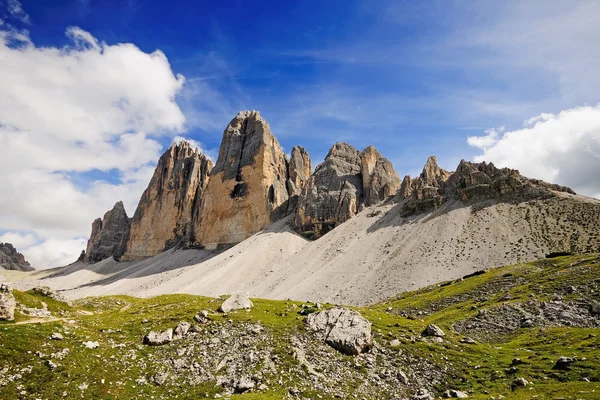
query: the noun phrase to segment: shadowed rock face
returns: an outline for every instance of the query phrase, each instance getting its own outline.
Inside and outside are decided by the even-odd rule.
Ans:
[[[315,172],[309,179],[301,194],[295,214],[294,225],[297,230],[318,237],[355,215],[359,210],[363,192],[362,172],[360,152],[347,143],[336,143],[330,150],[323,163],[317,166]]]
[[[0,243],[0,268],[8,270],[26,271],[30,271],[34,269],[30,265],[30,263],[26,261],[24,255],[20,253],[15,249],[11,243]]]
[[[195,236],[197,243],[209,248],[237,243],[258,232],[286,214],[289,196],[286,185],[288,178],[288,161],[279,143],[270,130],[268,123],[255,111],[242,111],[230,122],[224,132],[217,162],[210,175],[210,179],[200,209],[200,219],[195,228]]]
[[[490,200],[518,202],[551,197],[553,191],[575,194],[570,188],[544,182],[540,180],[527,178],[521,175],[519,171],[507,168],[498,169],[491,163],[473,163],[462,160],[454,173],[448,172],[438,167],[436,158],[432,156],[428,160],[420,176],[411,181],[408,175],[403,181],[400,191],[396,197],[397,202],[405,200],[400,213],[406,216],[435,210],[447,201],[453,199],[462,201],[468,204]]]
[[[114,257],[117,261],[124,254],[127,241],[129,237],[131,222],[126,213],[123,203],[120,201],[114,205],[113,209],[105,213],[103,219],[98,218],[93,222],[91,234],[87,244],[87,247],[85,252],[84,261],[91,262],[97,262],[110,257]]]
[[[401,184],[400,178],[394,169],[392,163],[381,155],[373,146],[369,146],[360,154],[361,164],[361,168],[363,187],[363,205],[370,206],[386,199],[391,196],[395,195],[399,189]]]
[[[171,247],[178,245],[184,245],[195,241],[193,228],[199,219],[198,209],[207,186],[209,173],[212,168],[212,163],[206,156],[191,148],[190,143],[182,142],[178,144],[173,144],[160,158],[148,188],[144,191],[134,215],[131,226],[131,231],[123,259],[132,260],[153,256]]]
[[[288,209],[289,212],[293,212],[297,206],[299,197],[303,188],[308,180],[312,172],[311,160],[307,151],[302,146],[296,146],[292,148],[290,161],[289,162],[289,178],[287,184],[288,191],[290,198]]]
[[[353,216],[364,207],[373,205],[392,196],[399,190],[401,182],[390,161],[385,158],[373,147],[369,146],[361,153],[349,144],[337,142],[330,150],[324,162],[317,167],[313,175],[309,179],[301,193],[296,210],[293,224],[296,230],[303,233],[308,237],[317,238]]]

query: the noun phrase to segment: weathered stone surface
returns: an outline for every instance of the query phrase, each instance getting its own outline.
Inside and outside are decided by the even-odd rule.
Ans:
[[[473,203],[490,200],[518,202],[551,197],[553,191],[575,194],[572,190],[566,187],[547,183],[536,179],[531,179],[521,176],[519,171],[507,168],[498,169],[491,163],[473,163],[462,160],[458,166],[455,172],[448,172],[440,168],[437,164],[437,159],[432,156],[428,160],[420,176],[412,180],[406,176],[395,200],[404,202],[401,208],[401,215],[407,216],[432,211],[440,207],[447,201],[453,199],[469,203]]]
[[[309,329],[322,334],[326,343],[337,350],[348,355],[357,355],[367,351],[371,348],[371,323],[356,311],[341,307],[336,307],[320,312],[311,314],[305,319],[305,323]]]
[[[14,313],[16,306],[16,301],[9,287],[4,284],[0,284],[0,321],[14,320]]]
[[[97,218],[92,225],[92,229],[85,253],[84,261],[91,262],[97,262],[107,258],[114,257],[117,261],[123,255],[129,236],[131,222],[126,213],[123,203],[120,201],[114,205],[113,209],[105,213],[103,219]]]
[[[298,195],[308,180],[312,172],[311,160],[307,151],[302,146],[296,146],[292,148],[290,161],[289,162],[289,171],[288,192],[292,195]]]
[[[161,156],[149,185],[143,194],[133,217],[129,238],[123,259],[132,260],[153,256],[169,248],[179,245],[185,245],[195,242],[194,231],[194,226],[199,224],[199,208],[207,186],[209,173],[212,168],[212,162],[197,149],[193,149],[188,142],[184,141],[173,145]]]
[[[223,302],[218,311],[225,313],[236,310],[244,309],[248,310],[252,308],[253,304],[249,298],[248,292],[236,292],[231,294],[231,296]]]
[[[32,291],[36,294],[38,294],[52,299],[58,301],[63,302],[69,304],[69,300],[67,299],[61,294],[47,286],[39,286],[32,289]]]
[[[363,187],[363,205],[369,206],[384,200],[391,196],[395,195],[400,188],[401,184],[400,178],[394,169],[392,163],[381,155],[373,146],[369,146],[360,154],[362,179]]]
[[[360,155],[359,151],[347,143],[338,142],[330,150],[324,162],[316,167],[315,171],[308,181],[301,194],[294,218],[294,226],[298,231],[303,232],[317,238],[353,216],[359,211],[363,192],[362,171]]]
[[[431,337],[441,337],[445,336],[445,334],[442,329],[441,329],[437,326],[433,324],[429,324],[422,333],[422,336]]]
[[[268,124],[257,111],[242,111],[230,122],[224,132],[216,164],[210,175],[210,179],[202,203],[199,222],[195,228],[197,242],[208,249],[238,243],[258,232],[286,214],[289,196],[286,185],[288,180],[288,161],[279,143],[271,132]]]
[[[191,327],[191,324],[187,322],[180,322],[176,327],[173,334],[173,340],[178,340],[184,338],[187,334]]]
[[[292,212],[296,209],[301,192],[312,173],[312,169],[311,160],[307,151],[302,146],[296,146],[292,148],[290,161],[289,162],[289,178],[287,183],[287,187],[290,198],[289,197],[288,213]]]
[[[30,266],[30,263],[26,261],[24,255],[18,252],[11,243],[4,243],[0,242],[0,269],[23,271],[30,271],[35,269]]]
[[[163,345],[169,343],[173,340],[173,329],[170,328],[164,331],[152,331],[145,336],[143,342],[145,345],[154,346],[158,346]]]

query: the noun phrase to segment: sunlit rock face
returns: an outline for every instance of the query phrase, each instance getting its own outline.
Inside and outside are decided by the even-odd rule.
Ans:
[[[200,217],[195,226],[195,241],[207,249],[238,243],[263,229],[286,214],[289,197],[287,186],[289,176],[287,158],[280,144],[271,132],[268,124],[257,111],[242,111],[232,120],[224,131],[217,161],[210,177],[200,209]]]

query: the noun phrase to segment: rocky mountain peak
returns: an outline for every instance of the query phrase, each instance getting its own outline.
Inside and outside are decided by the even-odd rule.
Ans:
[[[360,155],[361,163],[361,170],[363,185],[363,205],[369,206],[384,200],[390,196],[394,196],[399,189],[401,184],[400,178],[394,169],[392,163],[380,154],[379,151],[372,146],[368,146]]]
[[[206,156],[195,149],[185,140],[172,145],[160,158],[153,175],[147,188],[143,193],[131,223],[131,230],[123,259],[130,260],[153,256],[175,245],[184,245],[194,240],[194,227],[200,217],[197,211],[208,182],[208,177],[212,167],[212,163]]]
[[[17,251],[15,247],[10,243],[4,243],[0,242],[0,269],[10,270],[27,271],[33,270],[29,262],[25,258],[23,254]]]
[[[427,161],[424,167],[420,176],[423,186],[428,186],[439,187],[442,182],[446,180],[449,175],[449,173],[438,166],[437,160],[437,156],[430,156]]]
[[[289,196],[287,187],[288,177],[288,160],[278,141],[271,132],[268,124],[257,111],[242,111],[235,116],[224,131],[216,165],[212,172],[200,210],[200,222],[195,229],[197,243],[207,248],[213,248],[237,243],[256,233],[283,216],[287,211]]]
[[[92,225],[92,229],[85,253],[84,260],[88,262],[97,262],[110,257],[114,257],[117,261],[124,253],[129,235],[131,222],[126,213],[125,208],[122,202],[118,201],[111,210],[105,213],[103,219],[97,218]]]

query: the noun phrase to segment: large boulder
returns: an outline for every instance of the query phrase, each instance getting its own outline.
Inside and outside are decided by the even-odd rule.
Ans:
[[[248,292],[236,292],[231,294],[231,296],[223,302],[219,309],[220,312],[226,313],[237,310],[244,309],[248,310],[252,308],[253,304],[249,297]]]
[[[314,238],[318,238],[336,226],[354,216],[360,209],[363,190],[361,158],[358,150],[346,143],[337,142],[330,150],[324,162],[318,165],[302,191],[295,214],[293,223],[296,230]]]
[[[149,185],[142,195],[132,220],[129,238],[123,260],[133,260],[153,256],[169,248],[179,245],[185,245],[195,242],[194,227],[199,224],[199,208],[207,186],[210,172],[212,168],[212,162],[196,148],[194,149],[188,142],[182,141],[174,144],[161,156]]]
[[[308,328],[322,335],[325,342],[335,349],[344,354],[351,355],[357,355],[367,351],[371,348],[371,323],[356,311],[341,307],[336,307],[320,312],[311,314],[305,319],[305,323]]]
[[[164,345],[173,341],[173,330],[174,329],[170,328],[164,331],[151,331],[144,337],[143,342],[145,345],[152,346],[159,346]]]
[[[401,187],[401,181],[391,162],[384,157],[372,146],[368,146],[360,155],[362,180],[363,186],[363,205],[370,206],[395,195]]]
[[[224,131],[217,161],[212,171],[202,202],[199,222],[195,227],[195,237],[198,243],[208,249],[228,246],[241,242],[287,214],[289,194],[287,189],[288,173],[288,163],[287,158],[278,141],[271,132],[268,124],[257,111],[242,111],[232,120]]]
[[[127,241],[129,237],[131,221],[126,213],[123,203],[120,201],[114,205],[113,209],[105,213],[103,219],[97,218],[92,225],[92,229],[83,260],[89,262],[97,262],[113,256],[117,261],[124,254]]]
[[[16,306],[16,301],[9,287],[4,284],[0,284],[0,321],[7,321],[14,320],[14,314]]]
[[[35,269],[30,266],[30,262],[26,261],[24,255],[16,250],[14,246],[10,243],[4,243],[0,242],[0,269],[10,270],[25,271],[30,271]]]

